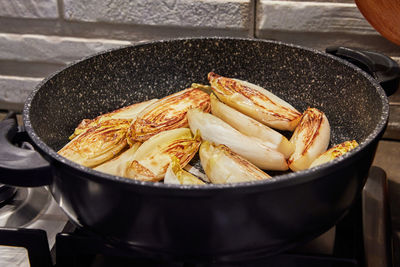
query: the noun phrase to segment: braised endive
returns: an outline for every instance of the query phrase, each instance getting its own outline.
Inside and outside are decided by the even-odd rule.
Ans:
[[[185,185],[196,184],[200,185],[205,184],[203,181],[192,174],[182,169],[180,165],[179,161],[176,157],[172,156],[171,162],[166,172],[164,179],[164,183],[171,184],[180,184]]]
[[[131,126],[128,133],[128,140],[129,144],[133,144],[135,142],[143,142],[158,133],[167,130],[179,128],[188,126],[186,115],[187,110],[195,107],[208,112],[210,109],[210,102],[209,95],[201,90],[193,88],[189,88],[165,97],[157,101],[143,110],[137,117],[135,121]]]
[[[358,143],[354,140],[350,141],[346,141],[337,145],[334,146],[326,151],[313,161],[311,165],[310,164],[310,168],[316,166],[317,166],[335,159],[343,155],[358,146]]]
[[[294,171],[303,170],[309,168],[312,162],[320,155],[326,151],[330,140],[330,126],[327,118],[323,112],[315,108],[309,108],[304,112],[299,124],[293,134],[290,140],[295,146],[295,151],[288,160],[289,168]]]
[[[201,163],[206,174],[212,183],[220,184],[262,180],[270,178],[270,176],[242,157],[234,152],[226,146],[222,145],[215,145],[207,141],[204,141],[201,146],[199,152]]]
[[[211,94],[211,110],[212,114],[218,117],[243,134],[250,137],[254,137],[259,139],[263,141],[271,143],[271,147],[275,149],[280,152],[287,158],[294,152],[294,145],[284,136],[278,132],[263,124],[238,111],[232,108],[218,100],[214,94]]]
[[[200,140],[200,136],[193,136],[189,128],[179,128],[171,130],[164,131],[155,135],[143,143],[134,154],[133,159],[128,165],[123,176],[130,178],[146,181],[159,181],[163,179],[169,165],[171,161],[171,157],[175,156],[179,161],[181,166],[184,167],[193,157],[198,150],[201,142]]]
[[[288,166],[283,154],[271,148],[272,144],[267,142],[264,142],[259,139],[246,136],[241,133],[217,117],[197,109],[192,109],[187,112],[188,122],[189,120],[189,126],[193,133],[199,131],[202,139],[217,144],[224,144],[236,153],[245,158],[260,168],[268,170],[287,170]]]
[[[121,108],[105,114],[98,116],[93,119],[83,119],[77,127],[74,132],[69,138],[71,140],[80,134],[81,134],[89,129],[94,127],[105,121],[113,119],[123,119],[131,121],[135,120],[137,115],[145,108],[156,101],[158,99],[154,99],[145,101]]]
[[[224,183],[266,179],[269,175],[260,170],[299,171],[324,163],[341,155],[358,145],[355,141],[344,142],[327,151],[330,139],[330,125],[324,113],[315,108],[309,108],[302,114],[291,105],[265,89],[252,83],[232,78],[223,77],[210,71],[208,75],[210,85],[193,83],[190,88],[175,93],[160,99],[155,99],[135,104],[89,119],[83,119],[71,136],[72,140],[60,150],[59,154],[73,161],[102,172],[139,180],[156,182],[164,179],[164,183],[199,184],[212,182]],[[188,164],[199,149],[202,140],[204,141],[199,154],[206,174]],[[283,134],[277,130],[294,131],[289,141]]]
[[[116,119],[111,119],[100,123],[96,126],[89,129],[76,137],[63,147],[58,153],[72,161],[88,167],[94,167],[112,158],[123,150],[127,145],[126,134],[130,124],[130,120]]]
[[[267,90],[254,84],[244,81],[236,79],[223,77],[212,72],[209,72],[208,77],[213,91],[220,100],[226,104],[255,119],[275,129],[293,131],[297,125],[301,117],[301,113],[288,103]]]
[[[138,142],[123,152],[118,156],[109,160],[106,162],[94,168],[94,170],[95,170],[106,173],[119,176],[124,176],[127,168],[132,160],[134,155],[141,144],[141,143]]]

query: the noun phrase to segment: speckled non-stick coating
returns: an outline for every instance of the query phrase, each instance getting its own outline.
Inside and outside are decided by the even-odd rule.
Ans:
[[[25,111],[29,116],[30,122],[38,137],[56,151],[63,146],[78,123],[85,118],[92,118],[102,113],[130,104],[153,98],[159,98],[188,87],[193,83],[207,83],[207,73],[211,71],[224,76],[246,80],[266,88],[290,103],[302,112],[308,107],[316,107],[325,112],[332,127],[331,143],[335,144],[350,139],[362,142],[385,116],[384,97],[365,75],[346,64],[322,53],[276,42],[230,39],[191,39],[159,42],[129,47],[100,54],[79,62],[57,74],[42,85],[28,101]]]

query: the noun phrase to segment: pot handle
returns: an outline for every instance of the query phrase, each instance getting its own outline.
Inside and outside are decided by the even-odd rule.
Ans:
[[[343,47],[326,47],[326,52],[333,55],[341,58],[359,67],[368,73],[377,80],[385,91],[388,97],[396,91],[399,86],[400,76],[400,68],[396,61],[385,55],[380,53],[353,48]]]
[[[50,163],[41,156],[38,152],[34,150],[31,144],[24,142],[21,147],[14,146],[11,142],[18,132],[18,128],[15,113],[7,118],[0,122],[0,182],[4,184],[14,186],[33,187],[46,185],[50,184],[52,177],[51,172]]]

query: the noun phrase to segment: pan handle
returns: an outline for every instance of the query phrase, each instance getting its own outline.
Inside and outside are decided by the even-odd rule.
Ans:
[[[385,55],[377,52],[363,50],[354,48],[342,47],[326,47],[326,52],[333,55],[341,58],[359,67],[368,73],[377,80],[385,91],[388,97],[396,91],[399,86],[400,76],[400,68],[396,61]]]
[[[50,184],[52,177],[50,163],[43,158],[38,152],[34,150],[31,144],[24,142],[21,147],[14,146],[11,142],[18,132],[17,121],[14,113],[4,120],[0,122],[0,183],[13,186],[33,187],[46,185]]]

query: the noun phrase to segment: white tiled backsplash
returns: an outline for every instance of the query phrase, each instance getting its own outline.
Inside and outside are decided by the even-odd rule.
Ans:
[[[105,49],[127,45],[136,42],[177,37],[204,36],[229,36],[273,39],[323,50],[328,46],[341,45],[353,47],[361,47],[385,53],[400,61],[400,47],[383,38],[371,27],[358,10],[354,2],[350,0],[311,0],[307,1],[295,0],[291,1],[259,0],[155,0],[149,1],[127,0],[0,0],[0,104],[5,101],[9,102],[22,103],[28,94],[39,81],[54,71],[61,68],[70,62]]]

